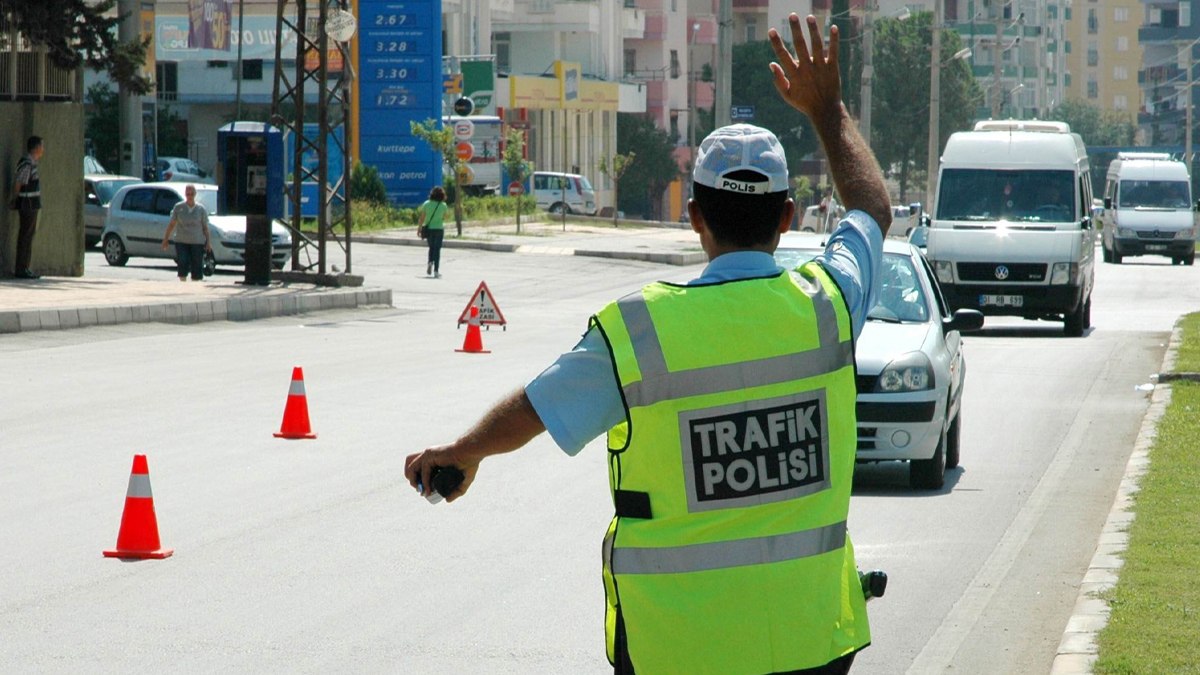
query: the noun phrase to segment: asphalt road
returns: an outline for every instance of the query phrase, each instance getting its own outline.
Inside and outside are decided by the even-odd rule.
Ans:
[[[4,336],[0,345],[0,627],[0,669],[8,672],[227,671],[466,673],[603,673],[603,595],[599,570],[600,540],[610,515],[602,439],[570,459],[543,436],[515,454],[488,460],[468,497],[452,505],[431,506],[410,492],[400,475],[405,454],[459,434],[493,401],[533,376],[583,333],[587,315],[608,300],[654,278],[687,279],[699,270],[601,259],[447,251],[441,280],[426,280],[421,248],[356,245],[355,272],[394,290],[394,309],[188,326],[145,324]],[[1047,672],[1147,403],[1135,388],[1158,370],[1174,317],[1200,305],[1196,269],[1135,260],[1130,265],[1099,267],[1091,333],[1080,339],[1061,338],[1061,326],[999,319],[969,338],[962,463],[939,493],[912,493],[900,465],[865,466],[858,472],[850,522],[860,564],[889,571],[888,595],[870,604],[874,644],[859,656],[854,672]],[[125,562],[100,557],[115,541],[134,453],[147,453],[162,542],[177,552],[165,561]],[[480,280],[487,280],[510,326],[483,332],[488,355],[455,354],[464,336],[454,323]],[[275,440],[294,365],[303,366],[315,441]],[[171,275],[169,266],[108,268],[90,252],[87,268],[97,275]]]

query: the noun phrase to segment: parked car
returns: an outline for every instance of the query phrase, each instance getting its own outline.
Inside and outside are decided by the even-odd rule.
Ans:
[[[85,245],[90,248],[98,243],[106,220],[109,203],[117,191],[123,186],[141,183],[141,179],[135,177],[107,174],[85,174],[84,181],[84,198],[83,213],[85,229]]]
[[[823,212],[818,204],[808,206],[804,211],[799,227],[801,232],[814,233],[831,233],[837,224],[846,215],[846,210],[835,197],[830,197],[828,205]]]
[[[961,332],[981,328],[984,318],[980,311],[967,309],[951,312],[921,251],[904,241],[889,239],[885,241],[879,294],[856,345],[857,387],[858,462],[900,460],[909,462],[909,481],[913,488],[936,489],[943,486],[945,469],[959,466],[960,456],[962,390],[966,379]],[[789,269],[811,260],[824,250],[824,236],[785,232],[775,256],[780,265]]]
[[[131,256],[155,258],[174,258],[173,246],[164,251],[161,245],[173,207],[185,199],[186,183],[158,182],[129,185],[118,190],[111,201],[101,237],[105,259],[111,265],[123,267]],[[244,266],[246,218],[240,215],[219,215],[217,209],[217,187],[208,185],[197,185],[196,201],[204,206],[210,215],[212,254],[206,264],[210,273],[216,264]],[[291,236],[289,230],[276,220],[271,228],[272,264],[277,269],[282,269],[291,253]]]
[[[95,157],[85,154],[83,160],[84,175],[93,174],[109,174],[109,172]]]
[[[159,180],[173,182],[181,181],[202,184],[215,184],[211,176],[190,159],[177,157],[159,157],[157,163]]]
[[[537,207],[555,214],[561,214],[564,209],[569,213],[595,215],[598,209],[593,187],[584,175],[539,171],[534,173],[531,179]]]

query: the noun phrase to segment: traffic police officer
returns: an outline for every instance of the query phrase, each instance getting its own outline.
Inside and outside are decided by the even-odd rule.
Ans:
[[[686,285],[653,283],[594,314],[582,342],[526,386],[501,401],[457,441],[409,455],[405,470],[409,483],[428,495],[435,467],[458,466],[465,476],[450,502],[467,492],[484,457],[517,449],[545,430],[570,455],[607,430],[611,488],[616,512],[603,543],[607,652],[618,673],[842,673],[871,638],[846,523],[856,443],[853,343],[874,300],[883,242],[892,217],[882,174],[841,101],[834,27],[827,54],[814,17],[807,18],[811,55],[798,16],[788,18],[797,58],[793,58],[774,29],[768,33],[779,63],[770,64],[780,96],[811,119],[828,156],[834,181],[849,211],[818,260],[792,271],[778,268],[772,255],[794,212],[784,151],[772,132],[750,125],[723,126],[703,141],[694,164],[690,219],[710,262],[700,277]]]

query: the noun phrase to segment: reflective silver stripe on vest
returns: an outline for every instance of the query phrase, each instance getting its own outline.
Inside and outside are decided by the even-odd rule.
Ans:
[[[852,343],[839,341],[837,313],[832,300],[817,281],[808,279],[797,273],[792,273],[792,277],[804,293],[813,301],[820,344],[818,349],[757,360],[674,372],[668,371],[660,341],[643,294],[638,292],[621,299],[617,304],[626,327],[642,379],[624,387],[627,403],[632,406],[646,406],[669,399],[778,383],[830,373],[852,362]]]
[[[41,191],[35,191],[33,192],[18,192],[18,197],[24,198],[41,197]]]
[[[845,545],[847,523],[843,522],[800,532],[758,538],[661,548],[631,548],[617,547],[612,550],[612,573],[617,574],[676,574],[782,562],[799,559],[839,550]]]
[[[148,474],[131,474],[127,492],[127,498],[152,498],[150,480]]]

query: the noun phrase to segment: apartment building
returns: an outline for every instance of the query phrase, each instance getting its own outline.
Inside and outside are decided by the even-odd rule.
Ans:
[[[1165,2],[1144,2],[1139,5],[1141,13],[1137,18],[1142,24],[1137,33],[1137,38],[1144,53],[1137,79],[1141,89],[1142,104],[1138,109],[1139,140],[1148,145],[1167,145],[1182,144],[1186,138],[1184,126],[1187,104],[1188,66],[1200,60],[1200,51],[1197,47],[1200,30],[1192,21],[1193,5],[1192,0],[1176,0]],[[1197,94],[1193,87],[1192,100],[1194,106]]]
[[[1082,0],[1069,8],[1071,15],[1066,24],[1067,39],[1074,48],[1067,56],[1067,68],[1072,77],[1067,89],[1067,98],[1089,102],[1103,109],[1122,113],[1133,121],[1139,110],[1142,97],[1138,73],[1141,68],[1143,46],[1139,39],[1139,29],[1143,20],[1143,3],[1130,0]]]

